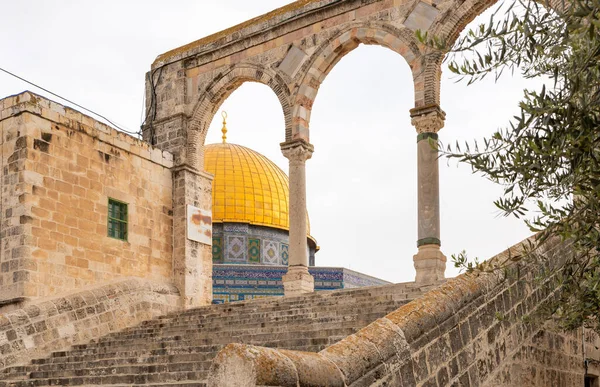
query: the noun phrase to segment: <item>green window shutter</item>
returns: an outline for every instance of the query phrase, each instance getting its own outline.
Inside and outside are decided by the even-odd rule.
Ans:
[[[126,241],[128,240],[128,204],[114,199],[110,198],[108,200],[108,221],[107,228],[109,237]]]

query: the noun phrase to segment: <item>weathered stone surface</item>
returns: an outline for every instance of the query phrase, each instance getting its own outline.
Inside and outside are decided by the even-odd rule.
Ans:
[[[253,385],[258,380],[262,383],[285,385],[322,386],[343,386],[343,374],[334,363],[325,356],[316,352],[338,341],[422,293],[423,289],[413,284],[399,284],[379,287],[307,294],[302,297],[265,299],[229,304],[215,305],[173,313],[103,337],[86,344],[76,345],[68,350],[52,353],[50,357],[37,359],[28,365],[0,370],[0,386],[23,387],[30,385],[66,385],[188,383],[204,385],[211,362],[217,351],[225,347],[213,369],[213,384],[219,386]],[[99,321],[119,327],[117,315],[126,319],[127,310],[141,313],[144,309],[124,301],[117,301],[123,311],[106,306]],[[74,304],[86,309],[87,292],[57,303],[67,316],[75,311]],[[116,289],[90,289],[91,296],[103,301],[98,306],[122,298]],[[21,319],[27,328],[26,318],[47,309],[37,304],[27,309],[27,313],[10,317],[14,321]],[[78,327],[68,321],[60,326],[67,334],[80,331]],[[14,322],[3,324],[0,317],[0,327],[7,327],[6,331],[11,340],[18,340],[8,329]],[[288,348],[294,351],[259,348],[251,345]],[[371,338],[377,346],[390,336]],[[239,371],[234,375],[222,372],[233,367]],[[241,342],[249,345],[225,346],[234,342]],[[135,283],[129,283],[126,288],[135,291]],[[390,322],[385,325],[394,333],[394,329]],[[0,346],[6,340],[0,335]]]
[[[173,167],[173,258],[173,281],[180,291],[182,298],[182,303],[185,308],[195,307],[210,304],[212,300],[212,253],[211,246],[186,238],[186,207],[189,205],[211,211],[212,207],[212,175],[193,170],[186,166]]]
[[[137,278],[125,278],[112,283],[101,285],[67,295],[51,298],[30,304],[25,308],[0,315],[0,347],[3,343],[6,347],[0,351],[0,369],[15,364],[23,363],[34,357],[65,348],[71,345],[83,343],[178,309],[179,295],[175,287],[151,282]]]
[[[173,266],[172,230],[172,156],[141,141],[109,127],[82,114],[29,92],[2,100],[1,123],[3,164],[10,167],[2,169],[2,208],[9,209],[2,214],[2,253],[0,257],[0,302],[24,302],[73,291],[88,285],[101,284],[123,277],[136,276],[167,283],[171,282]],[[128,203],[128,233],[126,241],[107,237],[108,198]],[[0,306],[0,311],[8,311],[7,307]]]
[[[565,333],[556,331],[547,323],[530,318],[534,312],[559,290],[552,276],[536,283],[533,279],[547,268],[532,264],[509,270],[508,279],[496,275],[462,275],[443,284],[354,334],[323,350],[319,353],[337,366],[344,376],[344,383],[349,386],[398,385],[446,386],[453,385],[512,386],[541,386],[545,385],[578,386],[583,383],[584,365],[579,359],[584,350],[583,339],[580,332]],[[544,248],[550,267],[561,263],[569,252],[551,240]],[[597,342],[598,337],[590,335],[588,343]],[[305,354],[296,352],[295,359],[304,358]],[[499,260],[506,258],[506,252],[494,259]],[[505,303],[507,291],[511,299]],[[291,353],[287,350],[284,355],[291,358]],[[220,373],[228,374],[222,367]]]
[[[308,57],[306,53],[297,47],[292,45],[289,50],[285,57],[279,66],[279,69],[284,73],[293,78],[297,71],[299,70],[301,65],[306,59]]]
[[[246,387],[259,385],[270,386],[293,387],[298,386],[298,374],[292,361],[280,352],[273,349],[249,346],[238,344],[230,344],[219,352],[208,380],[209,385],[216,386]]]
[[[308,271],[307,266],[301,265],[297,266],[289,266],[288,271],[285,275],[282,276],[282,280],[284,288],[284,292],[285,296],[299,296],[303,294],[314,292],[314,278]]]
[[[0,264],[0,308],[19,308],[0,315],[0,354],[5,366],[30,356],[35,350],[87,341],[139,320],[154,304],[145,297],[159,293],[158,313],[173,305],[174,290],[145,291],[140,279],[123,281],[122,287],[100,287],[38,303],[29,299],[129,275],[176,282],[186,307],[209,302],[210,255],[206,247],[187,241],[182,223],[186,204],[208,208],[210,177],[202,175],[205,132],[218,106],[243,82],[254,81],[268,85],[278,97],[284,113],[286,145],[302,143],[309,149],[311,111],[322,82],[341,58],[361,44],[380,44],[403,56],[412,70],[414,86],[413,122],[418,132],[430,137],[444,125],[439,106],[442,52],[419,44],[412,30],[421,29],[451,43],[468,22],[494,1],[301,0],[261,17],[160,56],[153,65],[147,84],[148,113],[155,119],[144,128],[144,138],[156,148],[126,136],[79,113],[29,93],[0,100],[0,129],[2,133],[2,252]],[[559,332],[528,317],[559,291],[552,277],[536,283],[541,267],[523,267],[506,279],[489,276],[460,276],[393,312],[389,311],[421,290],[407,286],[393,294],[381,289],[286,298],[282,300],[208,307],[168,316],[33,362],[27,366],[6,368],[0,386],[131,384],[171,385],[187,380],[201,386],[214,352],[233,340],[270,347],[322,351],[318,354],[238,345],[225,348],[213,366],[213,385],[313,385],[502,386],[541,385],[580,386],[583,380],[583,357],[598,361],[598,335]],[[106,196],[136,200],[136,208],[148,224],[135,225],[140,231],[127,245],[99,243],[98,236],[105,232],[102,203]],[[420,174],[420,246],[439,245],[436,165],[430,152],[421,152],[423,168]],[[304,157],[290,157],[294,202],[290,234],[305,242]],[[417,268],[435,274],[428,282],[440,279],[442,257],[439,249]],[[568,252],[554,245],[546,251],[553,266],[562,261]],[[306,266],[303,250],[291,255],[291,265]],[[310,290],[309,281],[297,274],[298,290]],[[155,228],[174,238],[153,239]],[[390,314],[356,333],[357,329],[386,313]],[[83,210],[84,217],[73,213],[73,203]],[[141,169],[144,183],[135,180]]]
[[[422,33],[426,32],[433,23],[439,12],[436,8],[424,2],[419,1],[404,23],[406,27],[414,31],[420,30]]]

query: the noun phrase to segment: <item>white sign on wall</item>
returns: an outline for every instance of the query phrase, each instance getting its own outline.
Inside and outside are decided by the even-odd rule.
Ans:
[[[212,246],[212,212],[209,210],[204,210],[187,204],[187,220],[186,224],[187,232],[187,238],[194,241]]]

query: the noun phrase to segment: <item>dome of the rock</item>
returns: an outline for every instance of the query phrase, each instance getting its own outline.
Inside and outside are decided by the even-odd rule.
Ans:
[[[277,228],[289,231],[288,201],[289,197],[289,183],[287,175],[275,164],[265,156],[249,148],[239,145],[227,143],[205,145],[204,153],[204,166],[206,171],[214,175],[212,196],[213,200],[213,223],[246,223],[254,225]]]
[[[265,156],[249,148],[235,144],[227,143],[226,113],[223,113],[223,143],[204,145],[204,170],[213,175],[212,192],[212,247],[213,269],[213,292],[214,302],[224,302],[282,294],[281,276],[285,273],[289,262],[289,178],[278,166]],[[306,252],[309,266],[315,266],[315,254],[319,249],[307,226]],[[306,217],[308,227],[308,213]]]
[[[289,178],[278,166],[265,156],[249,148],[240,145],[225,143],[206,144],[204,151],[204,167],[206,171],[214,175],[212,191],[213,206],[212,210],[213,218],[213,223],[247,223],[253,225],[276,228],[289,231]],[[312,241],[316,242],[310,235],[310,224],[307,213],[307,235]]]

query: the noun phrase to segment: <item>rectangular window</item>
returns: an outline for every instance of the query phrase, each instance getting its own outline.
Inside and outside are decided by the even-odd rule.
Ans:
[[[128,224],[127,226],[128,218],[128,211],[127,204],[113,199],[109,198],[108,203],[108,236],[114,238],[122,240],[127,241],[128,235]]]

